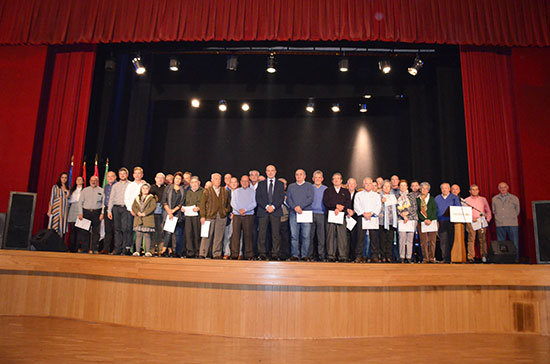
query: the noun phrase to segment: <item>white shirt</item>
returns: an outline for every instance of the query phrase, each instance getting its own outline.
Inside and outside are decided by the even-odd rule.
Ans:
[[[83,188],[81,187],[77,187],[73,192],[71,195],[70,200],[69,198],[69,203],[75,203],[79,201],[80,195],[81,192]]]
[[[139,184],[135,181],[130,182],[127,186],[125,192],[124,199],[125,205],[128,211],[132,211],[132,206],[135,199],[139,194],[140,192],[141,187],[145,182],[143,179]]]
[[[256,190],[258,186],[258,182],[257,182],[254,184],[250,183],[250,187],[251,187],[255,190]]]
[[[358,191],[355,198],[354,207],[355,212],[359,215],[363,215],[363,213],[371,213],[377,215],[380,213],[382,205],[380,195],[373,191],[369,191],[364,190],[359,192]]]

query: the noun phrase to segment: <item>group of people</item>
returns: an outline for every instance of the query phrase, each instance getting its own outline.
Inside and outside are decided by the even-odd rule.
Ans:
[[[203,188],[198,177],[189,172],[169,174],[157,173],[152,186],[143,180],[143,168],[133,168],[133,181],[129,181],[127,168],[119,168],[117,177],[113,171],[107,172],[104,187],[100,187],[98,176],[92,176],[86,188],[82,177],[78,177],[74,186],[69,189],[67,173],[62,173],[52,189],[48,213],[50,217],[49,228],[54,229],[63,237],[71,226],[69,241],[70,250],[91,253],[98,251],[102,221],[105,229],[101,254],[113,254],[230,259],[379,262],[412,262],[414,239],[419,239],[421,249],[419,262],[435,263],[436,240],[439,236],[442,261],[450,264],[455,228],[446,212],[450,206],[472,206],[472,223],[466,223],[468,262],[475,262],[475,241],[479,241],[480,260],[485,262],[487,257],[486,231],[488,223],[495,218],[498,240],[512,239],[519,253],[518,231],[519,199],[508,192],[509,186],[503,181],[498,186],[500,193],[492,198],[492,210],[476,184],[470,186],[470,196],[465,199],[460,198],[460,186],[447,183],[440,184],[441,193],[434,197],[429,182],[407,181],[395,175],[389,179],[365,177],[359,189],[355,178],[348,178],[345,184],[341,173],[333,173],[330,187],[324,185],[324,173],[317,169],[312,175],[312,183],[308,182],[303,168],[295,171],[295,181],[288,186],[285,179],[276,177],[277,171],[275,165],[267,165],[264,177],[256,169],[238,178],[228,173],[223,176],[215,172]],[[83,221],[89,222],[89,229],[83,228]]]

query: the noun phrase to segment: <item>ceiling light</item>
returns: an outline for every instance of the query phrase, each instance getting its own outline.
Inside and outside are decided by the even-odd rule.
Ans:
[[[232,55],[227,58],[226,67],[227,70],[233,71],[237,71],[238,63],[238,58],[236,55]]]
[[[333,104],[331,108],[332,111],[336,113],[336,112],[340,112],[340,109],[339,104],[335,103],[337,104]]]
[[[276,71],[275,64],[276,66],[275,58],[273,53],[271,53],[268,58],[267,66],[266,71],[269,73],[275,73]]]
[[[226,100],[220,100],[219,103],[218,107],[220,111],[225,112],[227,109],[227,105],[225,101]]]
[[[306,107],[306,111],[310,113],[313,113],[315,109],[315,105],[314,104],[313,99],[310,98],[308,102]]]
[[[247,111],[249,111],[250,107],[248,103],[246,103],[246,102],[242,104],[241,109],[246,112]]]
[[[367,105],[365,104],[360,104],[360,109],[358,110],[362,113],[366,113],[367,111]]]
[[[142,64],[140,56],[137,56],[132,59],[132,63],[134,66],[136,74],[141,75],[145,73],[146,71],[146,70],[143,64]]]
[[[169,69],[174,72],[177,72],[179,69],[180,62],[175,58],[171,58],[169,62]]]
[[[340,72],[347,72],[349,69],[349,60],[346,58],[342,58],[338,63],[339,68]]]
[[[424,62],[420,59],[418,55],[417,55],[411,67],[408,68],[408,73],[412,75],[412,76],[416,76],[421,68],[423,67]]]
[[[391,72],[391,66],[389,61],[385,60],[381,61],[379,61],[379,69],[385,74],[387,74]]]
[[[363,96],[365,99],[369,99],[372,98],[372,95],[370,94],[366,94]]]
[[[200,106],[200,100],[196,98],[195,98],[191,100],[191,103],[192,107],[197,108],[201,107]]]

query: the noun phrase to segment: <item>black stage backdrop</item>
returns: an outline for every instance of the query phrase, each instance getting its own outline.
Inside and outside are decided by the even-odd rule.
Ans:
[[[267,56],[255,54],[238,55],[238,71],[226,70],[226,54],[200,54],[205,44],[120,45],[101,46],[99,50],[86,143],[86,158],[91,166],[97,153],[101,164],[109,157],[111,168],[143,166],[147,180],[152,182],[155,172],[191,171],[206,182],[212,172],[242,174],[257,168],[263,175],[266,164],[276,164],[280,176],[293,181],[294,169],[305,168],[309,179],[316,168],[324,171],[326,176],[338,171],[346,178],[355,177],[359,182],[365,176],[389,178],[393,173],[408,179],[426,180],[437,186],[442,180],[460,184],[463,190],[468,187],[468,170],[459,58],[457,47],[425,46],[436,51],[432,54],[421,54],[426,64],[415,78],[406,73],[416,54],[388,57],[383,55],[349,56],[350,72],[340,73],[337,66],[339,55],[276,54],[277,70],[275,74],[265,73]],[[147,69],[145,76],[135,75],[130,60],[138,50]],[[393,71],[386,76],[377,68],[380,59],[390,59]],[[169,59],[175,56],[181,63],[179,72],[168,70]],[[217,107],[220,99],[227,101],[228,111],[222,114]],[[310,114],[305,109],[309,98],[313,98],[316,110]],[[199,109],[192,108],[189,101],[195,97],[202,101]],[[367,103],[368,113],[359,113],[360,103]],[[242,102],[248,102],[251,109],[247,113],[241,110]],[[341,113],[333,113],[330,106],[339,103]],[[192,50],[198,53],[182,54],[178,52]],[[405,46],[381,44],[386,47]]]

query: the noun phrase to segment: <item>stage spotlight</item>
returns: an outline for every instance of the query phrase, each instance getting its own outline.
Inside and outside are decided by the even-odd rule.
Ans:
[[[171,58],[169,62],[169,69],[174,72],[177,72],[179,69],[180,62],[175,58]]]
[[[346,58],[342,58],[338,63],[339,68],[340,72],[347,72],[349,69],[349,60]]]
[[[145,73],[146,71],[146,69],[142,63],[141,60],[140,56],[137,56],[132,59],[132,62],[134,66],[136,74],[141,75]]]
[[[332,111],[335,112],[335,113],[340,112],[340,108],[338,103],[334,104],[333,104],[331,108]]]
[[[241,109],[246,112],[249,111],[250,107],[248,103],[247,104],[246,102],[242,104]]]
[[[191,100],[191,103],[192,107],[197,108],[201,107],[200,106],[200,100],[196,98],[195,98]]]
[[[309,99],[309,100],[306,107],[306,111],[310,113],[313,113],[315,109],[315,105],[314,104],[313,99]]]
[[[358,110],[362,113],[366,113],[367,111],[367,105],[365,104],[360,104],[360,109]]]
[[[387,74],[391,72],[391,66],[389,61],[385,60],[381,61],[379,61],[379,69],[385,74]]]
[[[420,59],[418,55],[415,58],[412,66],[408,68],[408,73],[412,75],[412,76],[416,76],[421,68],[423,67],[424,62]]]
[[[225,112],[227,109],[227,105],[225,100],[220,100],[219,103],[218,107],[220,111]]]
[[[227,58],[226,67],[227,70],[233,71],[237,71],[238,63],[238,58],[236,55],[232,55]]]
[[[372,95],[370,94],[365,94],[363,97],[366,99],[371,99],[372,97]]]
[[[266,71],[269,73],[275,73],[276,71],[275,64],[276,66],[275,58],[273,53],[271,53],[268,58],[267,66]]]

